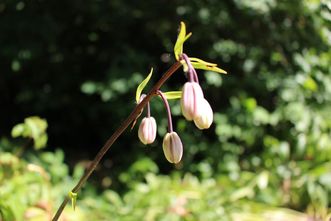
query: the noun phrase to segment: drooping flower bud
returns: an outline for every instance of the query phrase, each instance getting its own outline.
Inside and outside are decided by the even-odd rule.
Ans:
[[[183,153],[183,146],[180,138],[176,132],[171,132],[166,134],[163,140],[163,148],[164,154],[167,160],[171,163],[177,163],[181,160]]]
[[[144,118],[143,118],[139,127],[138,134],[138,136],[141,142],[146,145],[146,144],[150,144],[153,143],[156,137],[157,126],[156,123],[155,119],[152,117],[146,117]]]
[[[200,102],[199,106],[199,110],[198,115],[194,118],[194,122],[196,126],[200,129],[208,129],[211,125],[213,121],[213,111],[210,105],[206,99],[202,99]]]
[[[182,91],[181,106],[182,112],[185,118],[190,121],[194,119],[198,114],[200,103],[202,99],[203,101],[203,93],[201,88],[199,84],[195,82],[189,82],[185,83]]]

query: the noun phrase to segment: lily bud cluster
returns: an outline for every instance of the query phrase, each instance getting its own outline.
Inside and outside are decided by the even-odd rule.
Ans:
[[[188,57],[183,53],[181,57],[186,63],[186,69],[188,76],[188,81],[184,85],[181,94],[181,108],[183,116],[189,121],[193,120],[196,126],[200,129],[208,129],[211,125],[213,121],[213,111],[210,105],[204,96],[201,86],[200,86],[197,74]],[[172,121],[170,108],[167,99],[161,91],[156,92],[162,99],[166,109],[168,117],[168,131],[163,140],[163,151],[166,158],[170,163],[179,163],[183,154],[183,146],[180,138],[177,133],[173,131]],[[147,116],[142,119],[138,132],[138,136],[141,142],[145,145],[153,143],[156,137],[157,126],[154,118],[150,114],[150,106],[148,101],[147,106]],[[142,95],[139,102],[146,96]]]
[[[193,120],[196,126],[200,129],[208,129],[211,125],[213,121],[213,111],[209,103],[204,97],[204,95],[198,80],[198,77],[195,70],[191,64],[187,56],[183,53],[182,58],[186,62],[187,66],[187,71],[189,78],[188,82],[185,83],[182,90],[181,104],[181,108],[183,116],[189,121]]]
[[[184,117],[189,121],[193,121],[197,128],[202,130],[210,128],[213,121],[213,111],[209,103],[205,98],[203,91],[199,83],[199,80],[195,68],[204,70],[213,71],[219,73],[226,74],[226,71],[219,68],[216,64],[204,61],[198,58],[188,57],[183,51],[183,44],[191,35],[191,33],[186,34],[186,27],[184,22],[181,22],[180,29],[176,43],[174,47],[175,59],[183,65],[183,69],[187,74],[188,81],[183,86],[182,91],[167,92],[172,95],[172,99],[180,98],[181,110]],[[177,133],[173,129],[170,108],[166,96],[160,90],[152,92],[162,98],[167,113],[168,121],[168,131],[164,137],[163,142],[163,151],[167,160],[172,163],[179,163],[183,154],[183,146],[180,138]],[[138,132],[138,137],[144,145],[153,143],[156,137],[157,126],[154,118],[150,114],[150,107],[148,101],[147,106],[147,116],[142,119]],[[140,95],[143,89],[146,85],[151,77],[153,70],[153,68],[145,80],[143,80],[137,89],[136,98],[137,103],[141,102],[145,95]],[[136,121],[132,124],[134,125]]]

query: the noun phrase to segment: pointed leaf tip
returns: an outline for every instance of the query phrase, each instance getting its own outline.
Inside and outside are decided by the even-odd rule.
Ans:
[[[166,98],[166,99],[170,100],[171,99],[180,99],[182,96],[182,91],[168,91],[170,92],[165,92],[164,95]]]
[[[185,37],[184,42],[190,37],[192,36],[192,32],[188,33]]]
[[[184,42],[192,35],[191,31],[190,33],[186,35],[186,26],[184,22],[181,22],[180,25],[180,29],[174,48],[174,53],[177,61],[178,59],[179,61],[180,56],[183,52],[183,46]]]
[[[200,59],[196,58],[189,58],[193,67],[197,69],[199,69],[211,71],[223,74],[227,74],[228,73],[224,70],[216,66],[218,65],[216,64],[204,61]]]
[[[201,59],[193,57],[189,57],[189,60],[192,62],[200,63],[208,66],[217,66],[217,64],[213,63],[207,62]]]
[[[137,88],[136,93],[136,103],[138,104],[140,100],[141,94],[143,90],[149,81],[151,77],[153,72],[153,68],[151,68],[151,70],[147,77],[141,82]]]
[[[71,202],[73,210],[75,210],[77,198],[77,193],[75,193],[71,191],[70,191],[68,195],[69,195],[69,197],[71,200]]]

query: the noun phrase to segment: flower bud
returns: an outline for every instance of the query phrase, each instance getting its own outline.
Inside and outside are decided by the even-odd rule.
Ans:
[[[164,154],[167,160],[171,163],[177,163],[181,160],[183,153],[183,146],[180,138],[176,132],[171,132],[166,134],[163,140],[163,148]]]
[[[182,91],[181,106],[182,112],[185,118],[190,121],[194,119],[197,116],[198,112],[198,107],[200,104],[200,102],[203,98],[203,93],[201,88],[199,84],[195,82],[189,82],[185,83]]]
[[[139,127],[138,134],[138,136],[141,142],[146,145],[146,144],[150,144],[153,143],[156,137],[157,126],[156,123],[155,119],[152,117],[146,117],[144,118],[143,118]]]
[[[196,126],[200,129],[208,129],[211,125],[213,121],[213,111],[210,105],[206,99],[202,99],[200,102],[198,115],[194,118],[194,122]]]

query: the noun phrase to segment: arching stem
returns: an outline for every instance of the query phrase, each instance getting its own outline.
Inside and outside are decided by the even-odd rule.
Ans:
[[[171,132],[173,132],[172,118],[171,113],[170,107],[168,102],[166,98],[162,92],[163,91],[158,90],[157,93],[162,99],[166,109],[168,118],[168,130],[169,134]]]
[[[190,61],[188,56],[184,53],[181,56],[182,60],[183,58],[188,67],[189,80],[190,82],[194,82],[199,83],[198,77],[195,69],[192,65]]]

